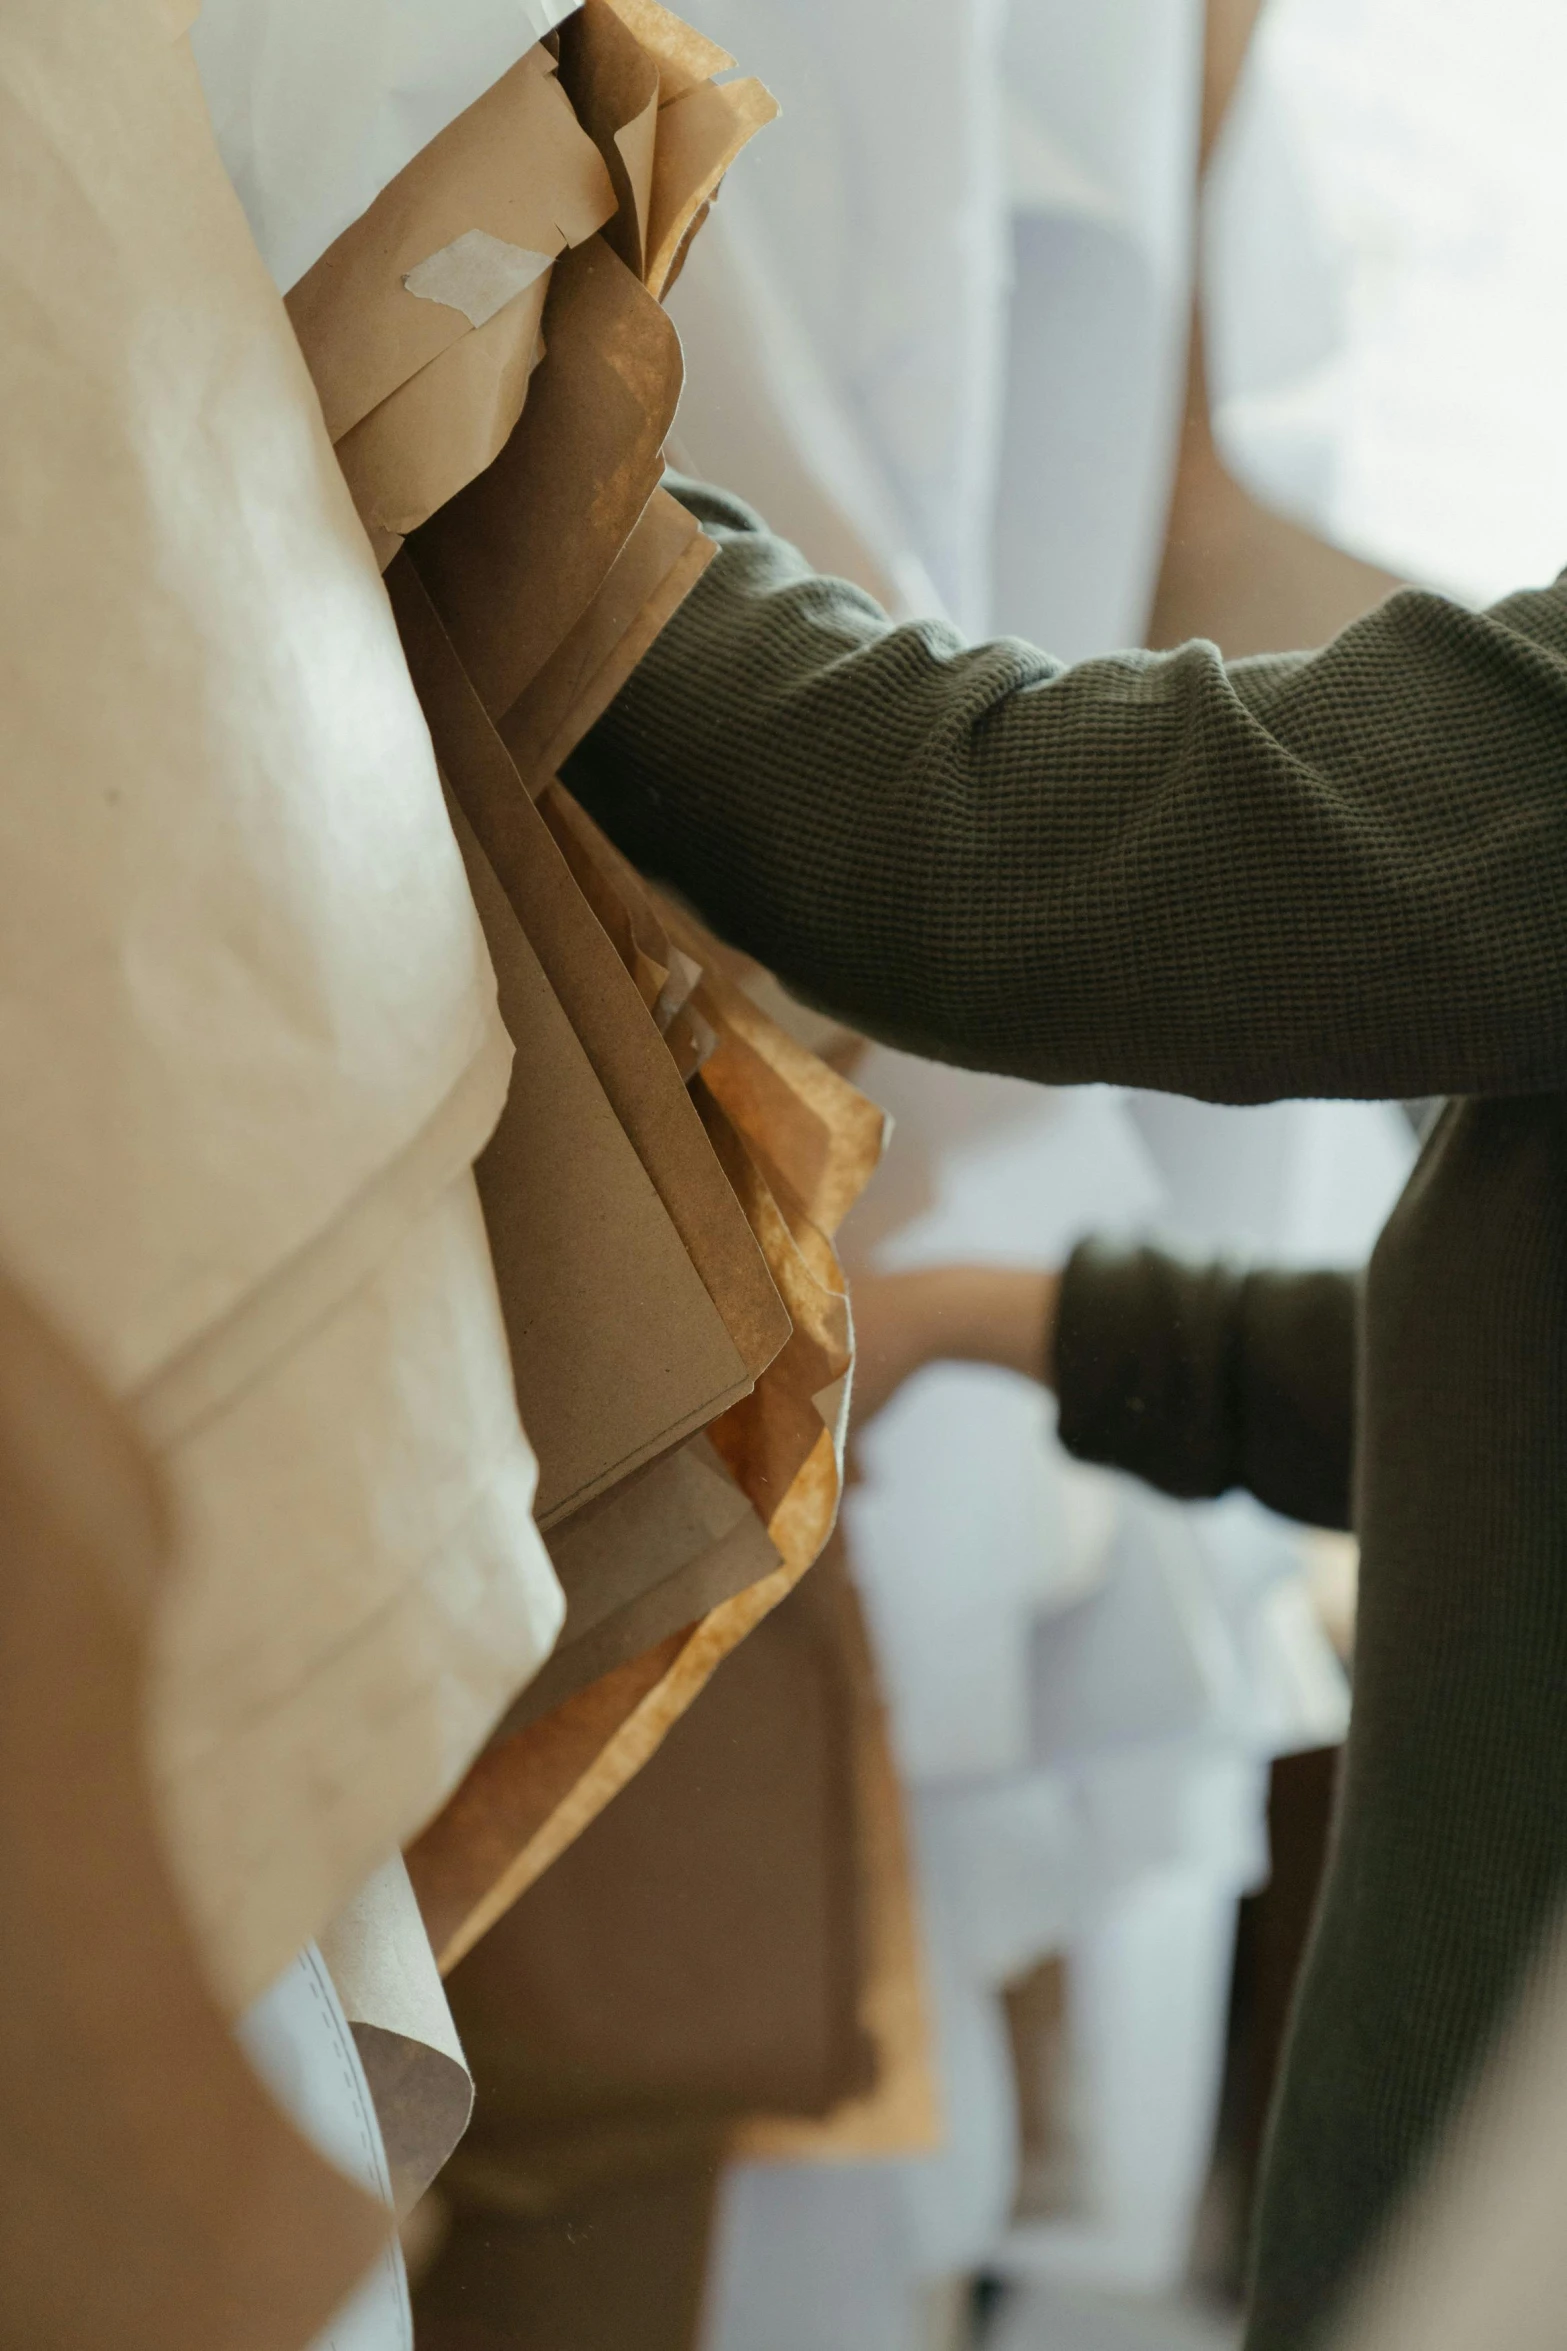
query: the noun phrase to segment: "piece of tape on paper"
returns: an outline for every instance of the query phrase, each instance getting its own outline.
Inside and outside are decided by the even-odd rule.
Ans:
[[[481,328],[518,294],[526,290],[551,266],[552,256],[513,244],[481,229],[471,229],[437,251],[406,274],[403,283],[410,294],[460,311],[475,329]]]

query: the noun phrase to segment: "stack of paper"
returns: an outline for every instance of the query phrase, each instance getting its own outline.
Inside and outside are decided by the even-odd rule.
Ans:
[[[681,376],[678,344],[659,303],[728,163],[774,108],[757,83],[713,81],[732,61],[649,0],[590,0],[550,51],[535,49],[413,159],[288,297],[343,467],[383,561],[409,540],[387,576],[413,679],[430,725],[517,1058],[510,1101],[477,1169],[520,1403],[541,1463],[537,1511],[568,1590],[568,1624],[546,1679],[517,1704],[460,1797],[410,1852],[412,1874],[443,1964],[451,1964],[643,1760],[716,1663],[815,1557],[832,1525],[850,1327],[830,1234],[880,1152],[881,1117],[762,1017],[717,969],[717,949],[659,906],[556,784],[552,769],[595,718],[714,550],[658,483]]]
[[[485,2086],[478,2116],[442,2183],[452,2234],[418,2307],[419,2340],[443,2351],[485,2291],[497,2240],[510,2244],[506,2310],[519,2340],[548,2335],[547,2278],[573,2238],[593,2248],[573,2269],[572,2314],[577,2340],[621,2342],[627,2305],[646,2298],[646,2331],[671,2344],[689,2341],[676,2288],[647,2259],[670,2202],[698,2172],[712,2180],[726,2151],[839,2160],[928,2149],[937,2128],[903,1833],[866,1636],[842,1558],[830,1553],[714,1680],[639,1779],[485,1939],[449,1980],[454,2008]]]
[[[555,1637],[562,1602],[530,1517],[536,1465],[520,1431],[472,1166],[505,1101],[511,1057],[488,957],[393,624],[287,320],[223,173],[188,48],[151,0],[111,11],[28,2],[0,29],[0,204],[27,227],[0,265],[6,370],[0,570],[12,776],[5,812],[0,1252],[134,1411],[167,1466],[180,1516],[180,1571],[159,1624],[149,1732],[175,1866],[224,2000],[241,2008],[441,1802]]]

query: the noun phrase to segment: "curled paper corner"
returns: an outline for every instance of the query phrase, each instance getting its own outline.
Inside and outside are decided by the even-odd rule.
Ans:
[[[405,275],[402,283],[411,295],[458,310],[478,330],[551,267],[554,256],[518,246],[481,229],[471,229],[432,254]]]

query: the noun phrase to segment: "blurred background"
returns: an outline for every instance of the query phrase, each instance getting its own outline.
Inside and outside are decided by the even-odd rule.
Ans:
[[[1567,192],[1558,159],[1567,16],[1543,0],[872,0],[708,0],[701,23],[772,85],[785,111],[728,186],[672,300],[689,363],[676,460],[743,493],[819,565],[858,578],[898,612],[944,614],[968,633],[1018,633],[1066,658],[1205,635],[1230,655],[1320,643],[1403,579],[1478,602],[1554,575],[1567,557],[1567,449],[1555,409],[1567,350]],[[1183,1509],[1066,1460],[1044,1394],[1002,1372],[947,1364],[920,1373],[861,1437],[845,1537],[870,1620],[911,1817],[946,2137],[938,2153],[879,2162],[733,2166],[721,2194],[704,2351],[923,2351],[987,2340],[1003,2351],[1173,2351],[1230,2341],[1264,2115],[1323,1852],[1352,1661],[1353,1547],[1283,1526],[1246,1502]],[[890,1160],[845,1234],[852,1262],[876,1270],[969,1258],[1054,1263],[1085,1229],[1151,1225],[1196,1244],[1304,1263],[1360,1263],[1412,1163],[1424,1106],[1305,1103],[1238,1112],[1107,1089],[1060,1096],[868,1049],[851,1073],[897,1120]]]

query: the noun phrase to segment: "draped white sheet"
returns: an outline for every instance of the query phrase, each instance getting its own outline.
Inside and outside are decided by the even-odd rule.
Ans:
[[[280,290],[287,291],[411,158],[576,6],[579,0],[204,0],[191,37],[223,158],[245,207],[253,233]]]
[[[1554,0],[1271,0],[1220,150],[1209,218],[1210,335],[1222,444],[1258,493],[1374,560],[1478,602],[1552,578],[1567,560],[1567,435],[1562,434],[1560,389],[1567,370],[1567,183],[1560,162],[1567,87],[1567,16]]]

